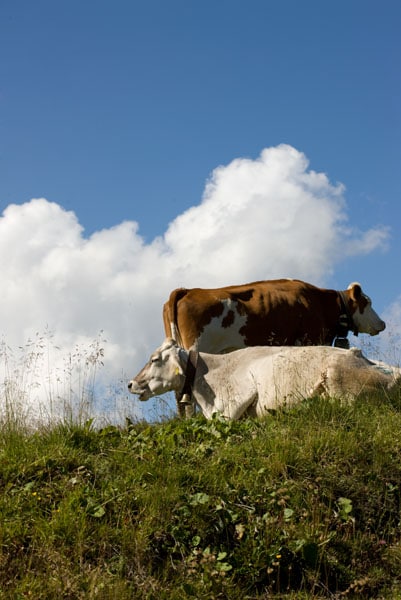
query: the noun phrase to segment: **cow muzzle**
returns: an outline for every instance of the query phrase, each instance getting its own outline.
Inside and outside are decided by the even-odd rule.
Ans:
[[[151,394],[150,390],[148,386],[143,386],[139,385],[137,381],[134,379],[128,383],[128,389],[130,393],[137,395],[139,400],[141,401],[145,401],[149,398]]]
[[[367,333],[372,336],[376,336],[386,328],[386,326],[385,322],[379,319],[379,320],[374,321],[376,322],[370,324],[366,327],[366,331],[363,331],[363,333]]]

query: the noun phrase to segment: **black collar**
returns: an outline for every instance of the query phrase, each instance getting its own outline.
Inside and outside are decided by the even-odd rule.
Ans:
[[[338,337],[346,337],[349,331],[352,331],[355,336],[357,336],[358,332],[354,324],[352,315],[349,310],[346,296],[344,291],[339,291],[340,305],[340,312],[338,324],[337,331],[336,333]]]
[[[187,394],[191,396],[192,394],[192,390],[195,378],[197,362],[198,361],[199,353],[193,349],[188,352],[188,357],[185,375],[185,379],[183,388],[181,393],[182,395]]]

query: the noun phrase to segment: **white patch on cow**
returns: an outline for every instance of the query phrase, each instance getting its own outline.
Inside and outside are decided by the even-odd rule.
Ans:
[[[245,348],[244,336],[240,334],[240,330],[246,323],[247,319],[247,315],[239,315],[237,309],[236,303],[229,299],[225,299],[221,301],[224,306],[223,313],[218,317],[213,317],[210,322],[205,326],[193,348],[199,351],[204,351],[210,353],[225,353],[237,349]],[[234,314],[234,320],[228,327],[223,327],[223,322],[231,310]]]

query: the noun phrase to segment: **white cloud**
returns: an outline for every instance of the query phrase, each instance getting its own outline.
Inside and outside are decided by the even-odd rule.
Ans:
[[[0,297],[0,333],[10,346],[17,346],[46,327],[55,333],[56,343],[67,349],[73,348],[75,343],[92,343],[101,329],[106,340],[105,371],[110,378],[119,376],[124,369],[132,375],[163,336],[161,309],[171,290],[179,286],[211,286],[279,277],[298,277],[323,285],[338,263],[351,255],[365,254],[385,247],[389,233],[381,226],[362,233],[348,224],[343,185],[332,185],[327,176],[310,170],[306,156],[288,145],[265,149],[257,160],[237,159],[215,170],[207,183],[202,201],[179,216],[169,225],[165,234],[147,245],[139,235],[137,223],[128,221],[85,238],[76,214],[44,199],[35,199],[22,205],[9,205],[0,219],[0,261],[2,276],[2,293]]]
[[[377,344],[377,354],[380,359],[390,364],[401,366],[401,296],[399,296],[387,307],[382,316],[386,323],[386,330],[378,336],[376,344]]]
[[[184,260],[183,279],[191,285],[221,284],[228,281],[243,281],[284,276],[298,277],[317,282],[327,279],[338,262],[350,255],[361,254],[384,246],[389,232],[379,227],[362,234],[348,225],[343,185],[331,185],[325,174],[308,171],[308,162],[305,156],[290,146],[282,145],[275,148],[265,149],[257,160],[237,159],[227,166],[216,168],[208,182],[201,204],[178,216],[166,232],[165,240],[177,265]]]

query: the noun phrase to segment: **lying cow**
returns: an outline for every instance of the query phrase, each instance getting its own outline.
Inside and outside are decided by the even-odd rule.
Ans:
[[[335,396],[352,398],[364,393],[382,389],[389,390],[401,377],[401,369],[366,360],[359,349],[353,348],[349,350],[334,347],[320,346],[290,347],[250,347],[222,355],[189,352],[178,345],[174,340],[167,338],[159,349],[155,350],[146,366],[127,384],[130,392],[139,396],[142,401],[169,391],[190,393],[207,419],[217,412],[230,419],[238,419],[245,414],[260,417],[267,411],[314,395]]]
[[[163,318],[166,337],[175,338],[183,348],[212,353],[224,353],[250,346],[332,345],[335,338],[342,347],[348,347],[347,335],[350,330],[356,335],[363,333],[375,335],[384,330],[385,324],[373,309],[370,298],[364,294],[359,283],[351,283],[345,291],[319,288],[299,280],[279,279],[213,289],[194,288],[190,289],[180,288],[173,291],[163,308]],[[178,403],[179,413],[183,413],[182,406]]]

